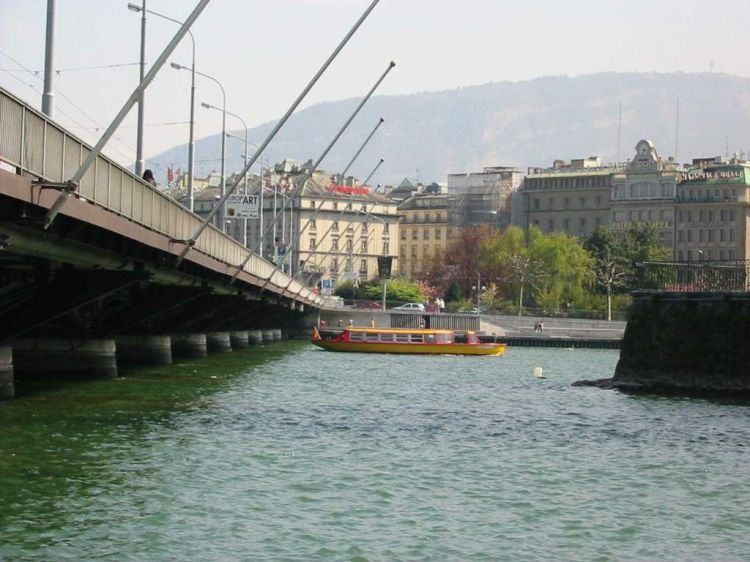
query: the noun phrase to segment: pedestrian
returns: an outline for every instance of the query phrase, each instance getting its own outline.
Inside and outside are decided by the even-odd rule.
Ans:
[[[320,326],[321,328],[326,326],[326,321],[322,319],[320,321]]]
[[[540,320],[539,323],[539,331],[540,335],[542,333],[544,328],[543,321]]]
[[[375,322],[374,318],[371,318],[369,322],[369,326],[372,328],[375,328]]]
[[[343,327],[343,321],[344,320],[340,319],[339,318],[337,326],[339,327]]]
[[[350,318],[348,322],[348,326],[351,327],[353,327],[354,323],[353,324],[353,319]]]
[[[150,169],[146,169],[143,174],[142,179],[153,186],[157,187],[157,183],[156,181],[152,170]]]
[[[539,333],[539,321],[535,321],[534,327],[534,331],[535,333]]]

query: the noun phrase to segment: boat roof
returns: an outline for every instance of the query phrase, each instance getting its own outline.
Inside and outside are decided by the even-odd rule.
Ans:
[[[436,329],[414,328],[370,328],[364,327],[360,328],[356,327],[349,327],[345,330],[352,332],[383,333],[405,333],[438,334],[436,333],[445,334],[451,334],[455,331],[447,329]]]

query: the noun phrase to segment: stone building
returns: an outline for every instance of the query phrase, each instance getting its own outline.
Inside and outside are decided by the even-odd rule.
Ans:
[[[419,279],[437,254],[444,254],[454,228],[449,222],[449,214],[453,206],[450,198],[447,194],[433,193],[423,193],[413,195],[399,205],[398,212],[401,217],[401,221],[399,225],[399,272],[402,276],[412,279]]]
[[[671,158],[665,161],[660,158],[651,141],[643,139],[636,144],[634,157],[628,162],[626,168],[617,172],[612,178],[611,228],[616,238],[622,239],[626,230],[632,225],[646,223],[652,225],[655,229],[657,241],[666,248],[673,250],[674,224],[674,203],[678,173],[678,164]]]
[[[750,240],[750,163],[741,161],[722,162],[717,158],[706,160],[693,160],[693,166],[679,175],[675,203],[675,214],[676,220],[674,250],[675,260],[683,261],[749,259]]]
[[[621,168],[615,165],[602,165],[598,156],[568,161],[556,160],[551,168],[530,168],[519,191],[523,209],[521,225],[527,230],[531,225],[537,226],[543,233],[563,232],[569,235],[580,236],[587,236],[600,226],[611,226],[610,203],[613,176]]]

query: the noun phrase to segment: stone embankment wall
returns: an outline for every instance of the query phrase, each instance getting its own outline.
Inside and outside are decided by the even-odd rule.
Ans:
[[[689,393],[713,393],[750,395],[750,293],[658,293],[644,292],[635,294],[612,386],[625,390]]]

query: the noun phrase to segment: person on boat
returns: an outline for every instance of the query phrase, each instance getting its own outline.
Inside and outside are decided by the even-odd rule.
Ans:
[[[350,318],[348,322],[348,326],[351,327],[353,327],[354,323],[353,324],[353,319]]]
[[[343,321],[344,320],[340,319],[339,318],[337,326],[339,327],[343,327]]]

